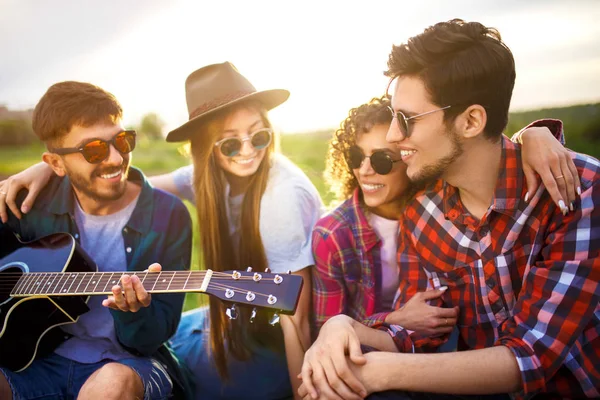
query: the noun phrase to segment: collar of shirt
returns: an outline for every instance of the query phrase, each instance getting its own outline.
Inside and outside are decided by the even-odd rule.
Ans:
[[[152,219],[147,217],[153,214],[154,203],[152,193],[152,188],[146,178],[140,170],[134,167],[130,167],[128,175],[128,180],[139,184],[142,188],[137,204],[126,226],[126,227],[143,234],[150,231]],[[72,215],[74,211],[74,197],[70,181],[66,176],[60,184],[55,195],[48,205],[48,210],[52,213],[57,215],[70,214]]]
[[[364,211],[364,204],[362,204],[360,200],[362,196],[359,188],[357,187],[354,192],[352,197],[351,210],[352,211],[351,218],[352,220],[350,225],[353,233],[358,243],[362,243],[366,252],[368,252],[381,241],[374,230],[370,225]],[[344,214],[348,214],[345,211]]]
[[[522,168],[522,163],[520,146],[512,142],[503,135],[501,139],[502,151],[499,174],[490,209],[491,210],[504,214],[516,220],[518,216],[518,212],[525,204],[523,199],[527,189]],[[443,181],[443,189],[442,210],[446,219],[452,221],[453,223],[473,226],[480,223],[464,207],[461,203],[458,189]],[[489,211],[482,221],[486,219],[489,214]]]

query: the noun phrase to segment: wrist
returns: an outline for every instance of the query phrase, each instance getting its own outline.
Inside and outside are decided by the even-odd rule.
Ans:
[[[390,353],[382,352],[373,352],[365,354],[367,361],[364,367],[365,369],[365,382],[362,382],[368,387],[369,393],[380,392],[392,389],[393,385],[392,386],[393,377],[390,376],[391,369],[385,365],[390,363],[386,360],[389,358]]]

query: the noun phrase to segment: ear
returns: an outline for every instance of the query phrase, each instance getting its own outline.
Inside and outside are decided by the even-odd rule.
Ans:
[[[483,133],[487,122],[487,114],[485,108],[477,103],[468,107],[457,119],[459,131],[461,133],[463,138],[468,139],[477,137]]]
[[[42,160],[51,167],[55,174],[62,177],[66,175],[66,169],[64,165],[64,162],[60,156],[56,154],[48,152],[44,152],[42,156]]]

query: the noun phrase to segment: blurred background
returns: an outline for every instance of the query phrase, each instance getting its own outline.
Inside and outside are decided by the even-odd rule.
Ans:
[[[326,203],[332,199],[322,181],[327,141],[349,110],[384,92],[388,80],[383,75],[391,48],[435,23],[457,17],[497,28],[515,56],[517,76],[507,133],[512,133],[534,119],[549,117],[562,119],[565,124],[567,147],[600,158],[600,23],[600,0],[561,1],[555,0],[503,1],[445,0],[405,1],[306,0],[299,2],[284,1],[128,0],[80,1],[72,0],[0,0],[0,179],[39,161],[43,150],[31,129],[31,110],[49,86],[65,79],[91,82],[113,93],[124,106],[126,126],[137,129],[141,137],[132,161],[148,175],[168,172],[189,162],[178,145],[164,143],[164,134],[188,120],[183,84],[189,73],[207,64],[230,60],[258,89],[285,88],[291,91],[290,100],[269,114],[281,136],[281,150],[305,171],[318,188]],[[202,296],[188,295],[186,309],[195,306]],[[195,268],[202,268],[195,253]]]

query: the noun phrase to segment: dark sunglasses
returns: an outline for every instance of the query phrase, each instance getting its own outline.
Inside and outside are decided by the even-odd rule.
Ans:
[[[357,169],[361,167],[365,158],[370,158],[370,162],[373,169],[378,175],[386,175],[392,170],[394,163],[402,160],[393,160],[389,154],[382,150],[374,151],[370,156],[366,156],[358,146],[352,146],[348,152],[347,160],[348,166],[352,169]]]
[[[111,139],[107,141],[102,139],[93,139],[86,142],[77,148],[67,148],[51,149],[50,151],[56,154],[63,155],[75,153],[81,153],[87,162],[93,164],[97,164],[102,162],[108,158],[110,154],[110,147],[111,143],[122,155],[129,153],[134,150],[136,142],[136,132],[133,130],[126,130],[118,133]]]
[[[227,157],[235,157],[241,150],[244,142],[249,141],[255,150],[261,150],[267,147],[271,143],[272,137],[272,130],[268,128],[263,128],[252,133],[247,137],[241,139],[237,137],[225,138],[220,140],[215,143],[215,147],[219,147],[222,154]]]

